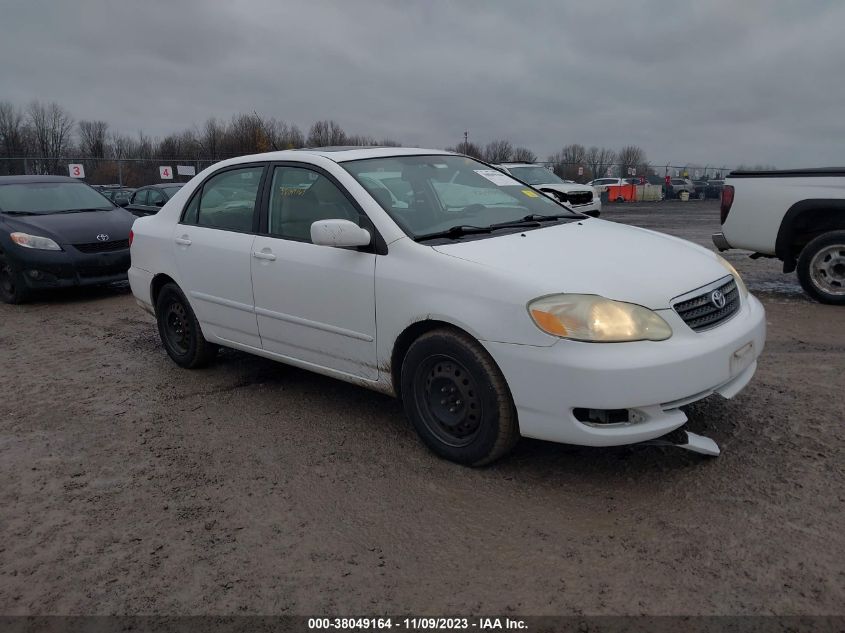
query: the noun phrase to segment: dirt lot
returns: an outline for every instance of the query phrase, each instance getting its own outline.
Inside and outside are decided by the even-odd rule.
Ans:
[[[690,427],[718,440],[724,454],[705,460],[679,450],[648,447],[589,449],[524,440],[509,459],[477,471],[435,459],[416,439],[396,401],[355,387],[241,353],[225,352],[210,369],[192,372],[179,369],[164,354],[151,319],[139,311],[125,289],[70,294],[23,307],[0,306],[0,614],[511,614],[845,614],[844,446],[845,390],[845,310],[814,304],[802,295],[793,276],[781,276],[779,262],[729,256],[768,310],[769,341],[754,382],[733,401],[712,398],[690,407]],[[611,206],[604,217],[680,235],[706,245],[719,217],[715,203],[694,202]]]

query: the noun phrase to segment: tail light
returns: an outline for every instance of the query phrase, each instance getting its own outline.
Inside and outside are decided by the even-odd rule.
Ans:
[[[134,233],[130,228],[129,237],[129,244],[131,247],[134,237]]]
[[[722,190],[720,210],[720,223],[724,224],[727,218],[734,200],[734,187],[731,185],[724,185]]]

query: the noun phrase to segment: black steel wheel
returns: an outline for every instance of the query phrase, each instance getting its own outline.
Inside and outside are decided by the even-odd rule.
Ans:
[[[413,383],[415,401],[419,409],[422,420],[430,432],[449,446],[460,447],[470,445],[479,432],[483,415],[483,406],[474,377],[456,358],[446,354],[435,354],[427,358],[417,366]]]
[[[431,450],[440,456],[459,463],[478,466],[490,463],[507,453],[519,439],[517,418],[511,395],[504,377],[493,359],[479,343],[462,331],[450,329],[438,329],[422,334],[409,348],[402,363],[401,376],[401,395],[406,414],[421,438]]]
[[[171,359],[179,365],[186,368],[197,368],[208,364],[215,356],[218,347],[207,342],[203,335],[198,321],[185,296],[175,284],[169,283],[161,289],[156,302],[156,314],[160,338]]]

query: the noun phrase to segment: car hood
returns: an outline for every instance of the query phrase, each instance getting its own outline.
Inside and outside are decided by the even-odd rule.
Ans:
[[[663,234],[595,219],[584,220],[484,239],[434,246],[438,252],[497,270],[523,284],[536,296],[558,293],[595,294],[616,300],[639,304],[655,310],[669,308],[673,298],[714,281],[729,274],[713,252],[692,243]]]
[[[540,189],[549,189],[562,192],[563,193],[586,192],[593,192],[593,187],[575,183],[552,183],[548,184],[541,184],[531,185],[535,188]]]
[[[108,211],[95,211],[19,216],[3,215],[4,219],[12,231],[18,231],[51,238],[59,244],[97,243],[99,235],[108,235],[108,241],[127,240],[129,232],[136,217],[122,208],[116,208]]]

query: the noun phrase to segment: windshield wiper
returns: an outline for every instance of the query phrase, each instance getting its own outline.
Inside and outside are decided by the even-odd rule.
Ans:
[[[98,211],[109,211],[113,209],[111,208],[96,207],[98,208],[81,208],[73,209],[57,210],[49,213],[76,213]]]
[[[1,213],[8,215],[39,215],[35,212],[30,211],[12,210],[7,211],[3,210],[0,210],[0,214]]]
[[[456,238],[467,235],[489,233],[493,230],[491,227],[482,227],[471,225],[456,225],[444,230],[417,236],[413,239],[418,242],[441,238]]]
[[[492,225],[497,226],[524,223],[530,223],[554,221],[566,218],[575,218],[579,217],[578,215],[573,213],[555,214],[535,214],[537,213],[525,216],[519,220]]]

